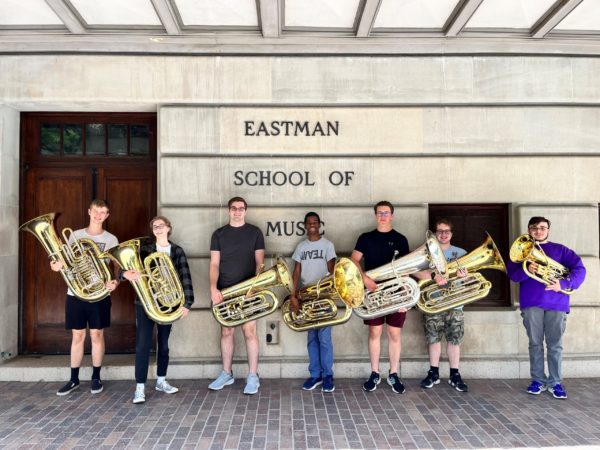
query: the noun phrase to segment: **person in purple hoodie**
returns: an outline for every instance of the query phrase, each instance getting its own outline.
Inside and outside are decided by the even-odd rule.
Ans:
[[[528,224],[528,232],[541,247],[547,256],[567,268],[570,272],[568,278],[557,280],[547,286],[530,277],[524,270],[522,263],[508,262],[507,269],[511,281],[520,283],[520,302],[521,314],[529,340],[530,373],[532,381],[527,389],[528,394],[537,395],[547,390],[557,399],[567,399],[567,394],[561,384],[562,338],[566,328],[567,315],[570,309],[570,296],[560,291],[566,289],[577,289],[585,280],[586,270],[581,259],[575,252],[563,245],[548,241],[550,221],[543,217],[532,217]],[[545,376],[544,363],[544,340],[546,341],[549,377]],[[527,270],[533,274],[537,270],[538,263],[528,263]]]

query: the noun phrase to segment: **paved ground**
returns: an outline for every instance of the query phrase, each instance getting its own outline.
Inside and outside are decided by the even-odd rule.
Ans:
[[[360,448],[492,448],[586,446],[600,446],[600,379],[570,379],[565,383],[569,400],[555,400],[547,393],[534,397],[525,393],[526,382],[522,380],[469,380],[471,393],[459,393],[444,382],[430,390],[419,389],[417,380],[406,380],[407,392],[402,395],[394,394],[387,384],[382,383],[374,393],[363,393],[360,380],[338,379],[335,393],[325,394],[319,390],[304,392],[298,388],[302,380],[263,380],[259,395],[244,396],[242,379],[220,392],[207,391],[208,380],[172,382],[182,390],[171,396],[147,389],[147,403],[135,406],[131,402],[134,385],[129,381],[106,381],[104,393],[91,396],[88,382],[82,382],[81,388],[65,398],[56,396],[57,383],[0,382],[0,448],[185,448],[216,449],[238,448],[249,449]]]

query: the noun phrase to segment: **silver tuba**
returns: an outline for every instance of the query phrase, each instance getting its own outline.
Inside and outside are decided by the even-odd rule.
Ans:
[[[214,317],[224,327],[234,327],[273,313],[279,306],[280,301],[292,292],[292,280],[286,262],[281,258],[277,258],[277,263],[271,268],[261,272],[252,278],[220,291],[223,296],[223,302],[213,305],[212,310]]]
[[[334,267],[333,273],[322,278],[312,285],[300,289],[298,293],[300,304],[299,312],[292,312],[289,299],[282,305],[282,317],[287,326],[295,331],[303,331],[342,324],[348,321],[351,317],[352,309],[360,304],[363,300],[364,288],[359,270],[352,260],[345,258],[339,258]],[[346,306],[342,313],[338,307],[338,300]]]
[[[35,218],[20,226],[18,230],[27,231],[36,237],[48,254],[51,261],[62,262],[63,266],[59,271],[68,286],[77,298],[90,302],[98,301],[110,294],[105,285],[112,277],[108,265],[101,256],[101,252],[96,243],[89,239],[75,239],[71,228],[63,228],[62,235],[65,243],[63,244],[57,234],[53,224],[56,213],[52,212]]]
[[[141,275],[139,280],[130,281],[148,317],[155,322],[161,324],[170,324],[182,317],[185,298],[180,279],[169,255],[161,252],[153,252],[145,258],[143,264],[140,257],[140,239],[133,239],[122,243],[104,253],[115,261],[116,261],[123,270],[135,270]]]
[[[432,268],[443,276],[446,272],[446,259],[436,238],[431,232],[427,230],[425,243],[411,253],[380,267],[366,272],[366,275],[373,279],[377,284],[376,290],[372,292],[366,292],[362,305],[354,309],[354,313],[363,320],[374,319],[397,311],[401,308],[411,308],[418,302],[420,295],[420,290],[417,282],[407,275]]]

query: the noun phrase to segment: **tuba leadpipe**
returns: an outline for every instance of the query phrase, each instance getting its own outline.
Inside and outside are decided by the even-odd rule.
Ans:
[[[443,286],[438,286],[434,280],[421,280],[419,284],[422,293],[416,305],[419,310],[426,314],[435,314],[474,302],[487,296],[493,284],[476,271],[487,269],[498,270],[506,273],[506,268],[500,253],[490,235],[486,233],[487,237],[482,244],[471,252],[453,261],[448,264],[447,283]],[[463,277],[458,276],[458,272],[462,270],[466,271],[467,275]]]
[[[52,262],[60,262],[64,265],[59,271],[68,286],[76,297],[89,302],[99,301],[111,293],[105,286],[112,276],[107,264],[101,256],[101,252],[96,243],[90,239],[83,238],[76,239],[71,228],[65,228],[62,233],[65,244],[59,238],[54,227],[54,220],[56,213],[52,212],[32,219],[19,227],[20,231],[27,231],[34,235],[44,248]]]
[[[425,243],[409,254],[398,259],[394,259],[388,264],[366,272],[366,274],[377,283],[377,289],[371,292],[367,291],[362,305],[354,309],[354,313],[363,320],[374,319],[397,311],[401,308],[409,309],[419,301],[420,291],[418,283],[407,275],[428,269],[432,269],[443,275],[446,273],[446,261],[439,243],[433,233],[427,230]]]
[[[339,258],[334,267],[333,273],[322,278],[315,283],[299,290],[297,295],[300,302],[300,308],[298,312],[291,311],[290,300],[285,301],[282,307],[282,317],[287,326],[295,331],[303,331],[342,324],[351,319],[352,309],[358,306],[362,303],[364,295],[364,288],[360,272],[352,260],[345,258]],[[342,311],[337,305],[338,300],[346,306]]]
[[[522,263],[523,270],[528,276],[538,281],[547,286],[558,280],[569,278],[570,271],[560,263],[551,258],[546,255],[541,246],[533,237],[528,234],[523,234],[516,239],[511,246],[509,254],[511,261],[518,263]],[[529,263],[536,263],[538,266],[535,273],[531,273],[528,269]],[[571,296],[573,289],[561,289],[561,292]]]
[[[252,278],[220,291],[224,300],[218,304],[213,305],[212,310],[214,317],[224,327],[234,327],[271,314],[278,308],[281,301],[292,292],[292,279],[286,263],[282,258],[277,258],[276,264],[268,270],[262,271]]]
[[[169,255],[161,252],[155,252],[145,257],[142,264],[140,256],[140,238],[124,242],[106,252],[105,255],[115,260],[124,271],[133,270],[139,273],[140,277],[136,280],[130,281],[148,317],[155,322],[161,324],[171,324],[180,318],[184,311],[185,298],[180,279]]]

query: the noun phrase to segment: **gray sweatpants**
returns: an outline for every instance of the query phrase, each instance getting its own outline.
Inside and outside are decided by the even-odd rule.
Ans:
[[[561,382],[562,344],[562,337],[566,329],[567,313],[558,311],[546,310],[536,307],[530,307],[522,310],[521,313],[529,340],[530,373],[532,380],[536,380],[549,386],[553,386]],[[546,377],[544,367],[544,338],[546,342],[549,377]]]

